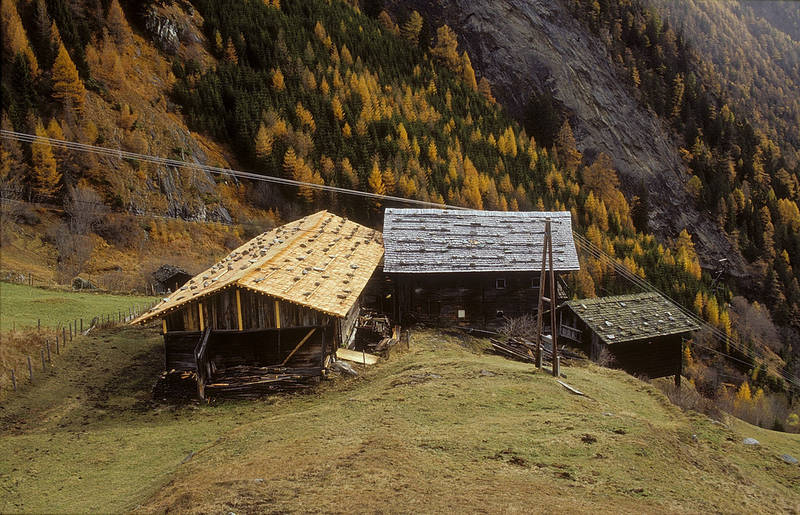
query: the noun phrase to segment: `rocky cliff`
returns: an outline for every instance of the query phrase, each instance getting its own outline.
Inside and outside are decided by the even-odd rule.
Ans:
[[[549,92],[567,110],[579,150],[588,156],[604,151],[613,158],[626,191],[632,193],[643,182],[650,191],[650,228],[661,237],[673,237],[685,227],[692,233],[704,266],[713,267],[717,259],[728,258],[731,262],[731,274],[744,275],[745,261],[708,214],[697,210],[685,187],[688,177],[672,135],[654,114],[642,107],[628,81],[612,62],[602,42],[588,32],[570,13],[560,0],[461,0],[430,2],[419,0],[392,3],[392,10],[400,17],[402,11],[416,9],[435,26],[446,23],[459,34],[459,45],[469,53],[476,71],[490,81],[496,98],[514,115],[520,119],[532,92]]]

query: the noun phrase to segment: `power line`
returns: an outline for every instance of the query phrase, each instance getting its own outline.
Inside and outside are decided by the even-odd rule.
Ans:
[[[188,162],[180,160],[161,157],[64,140],[5,130],[0,130],[0,138],[29,143],[44,143],[55,147],[121,159],[129,159],[189,170],[200,170],[212,174],[230,176],[238,178],[297,187],[301,187],[377,200],[388,201],[444,209],[465,210],[469,208],[356,190],[328,185],[311,183],[262,174]],[[675,304],[684,314],[709,331],[719,343],[726,344],[734,348],[742,354],[747,356],[747,351],[725,333],[705,321],[670,297],[651,283],[637,275],[579,233],[573,230],[573,235],[583,249],[597,259],[610,263],[614,270],[643,292],[656,292]],[[794,386],[800,386],[800,379],[786,374],[779,370],[773,370],[781,377]],[[744,363],[744,361],[728,354],[714,350],[733,360]]]
[[[62,148],[122,159],[129,159],[192,170],[200,170],[213,174],[298,187],[310,188],[324,191],[368,198],[375,200],[382,200],[445,209],[468,209],[460,206],[450,206],[438,203],[350,189],[327,185],[310,183],[268,175],[188,162],[180,160],[160,157],[69,141],[5,130],[0,130],[0,138],[30,143],[45,143],[55,147]]]

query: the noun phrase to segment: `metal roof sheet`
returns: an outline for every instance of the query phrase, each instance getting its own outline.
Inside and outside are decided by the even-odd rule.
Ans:
[[[682,312],[679,307],[656,292],[644,293],[568,301],[567,305],[581,320],[607,344],[626,342],[693,331],[700,328],[698,324]]]
[[[131,323],[139,323],[161,316],[179,307],[230,286],[246,288],[338,317],[344,317],[358,298],[383,256],[383,247],[381,233],[325,211],[321,211],[257,236],[233,251],[226,257],[195,277],[148,312]]]
[[[553,241],[554,268],[558,271],[572,271],[580,268],[572,233],[570,212],[520,212],[426,209],[405,209],[387,208],[384,217],[384,236],[385,252],[384,271],[398,273],[476,272],[489,271],[541,271],[545,219],[550,218]]]

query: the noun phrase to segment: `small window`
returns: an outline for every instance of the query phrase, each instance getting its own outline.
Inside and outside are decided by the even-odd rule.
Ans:
[[[537,276],[535,276],[531,278],[531,288],[536,289],[538,289],[540,285],[539,277]]]
[[[465,310],[461,309],[460,308],[457,312],[457,315],[459,319],[463,319],[466,317]]]
[[[504,278],[500,278],[502,279],[496,279],[496,289],[505,289],[506,287],[506,279]]]

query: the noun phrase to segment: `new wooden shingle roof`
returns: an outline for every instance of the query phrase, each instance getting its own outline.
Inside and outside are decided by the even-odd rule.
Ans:
[[[316,310],[337,317],[344,317],[356,301],[383,256],[383,247],[381,233],[325,211],[321,211],[257,236],[233,251],[226,257],[195,277],[148,312],[131,323],[140,323],[164,315],[184,305],[225,288],[235,286],[248,289]]]
[[[658,293],[649,292],[645,293],[569,301],[567,305],[589,328],[599,336],[604,343],[611,344],[645,339],[699,330],[699,325],[687,316],[674,304]]]
[[[558,271],[572,271],[580,268],[572,233],[570,212],[519,212],[427,209],[389,209],[384,212],[384,237],[385,251],[384,272],[397,273],[483,272],[488,271],[540,271],[542,262],[542,245],[546,218],[550,218],[553,240],[554,268]]]

